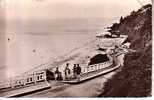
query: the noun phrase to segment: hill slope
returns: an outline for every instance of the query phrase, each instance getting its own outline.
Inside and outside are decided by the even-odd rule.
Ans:
[[[152,7],[151,4],[149,4],[144,6],[137,11],[133,11],[130,15],[120,19],[120,23],[116,23],[111,26],[111,31],[120,31],[120,32],[128,35],[128,40],[126,40],[131,42],[131,46],[130,48],[137,50],[137,52],[128,54],[125,56],[125,60],[124,65],[121,71],[119,72],[111,79],[105,84],[104,92],[100,95],[98,96],[111,97],[140,97],[151,96],[151,88],[152,63],[152,10],[151,12]]]

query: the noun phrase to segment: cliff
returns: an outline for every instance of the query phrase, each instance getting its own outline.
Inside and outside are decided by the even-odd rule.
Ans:
[[[105,85],[104,92],[98,96],[109,97],[142,97],[151,96],[152,80],[151,81],[152,71],[152,5],[150,4],[144,6],[137,11],[133,11],[127,16],[123,18],[122,16],[119,23],[117,23],[113,24],[110,28],[111,28],[110,32],[113,34],[118,31],[120,33],[127,34],[129,39],[125,40],[131,42],[131,44],[130,48],[138,51],[135,53],[130,53],[125,56],[125,60],[124,65],[120,71],[111,79],[106,82]]]

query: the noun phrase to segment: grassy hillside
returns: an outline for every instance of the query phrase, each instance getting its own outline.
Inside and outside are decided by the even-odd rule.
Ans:
[[[137,11],[132,11],[130,15],[129,15],[124,18],[121,17],[120,22],[121,23],[116,23],[111,26],[111,31],[120,31],[120,33],[127,34],[128,36],[128,40],[126,40],[131,42],[131,47],[129,48],[137,50],[137,52],[135,53],[130,53],[125,56],[125,60],[124,65],[121,71],[120,71],[111,79],[107,82],[105,84],[104,92],[98,96],[109,97],[142,97],[151,96],[151,88],[152,82],[151,78],[152,74],[152,9],[151,11],[152,7],[151,4],[149,4],[144,6]]]

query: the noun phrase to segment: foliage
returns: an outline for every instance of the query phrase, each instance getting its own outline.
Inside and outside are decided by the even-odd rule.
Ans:
[[[123,33],[127,34],[129,39],[127,40],[131,41],[131,48],[137,50],[137,52],[135,53],[131,53],[126,55],[125,58],[124,67],[123,65],[122,70],[117,73],[112,79],[108,80],[105,84],[104,92],[98,96],[111,97],[142,97],[151,96],[151,86],[152,62],[152,37],[152,27],[151,8],[152,8],[150,4],[144,6],[136,12],[133,11],[130,15],[125,17],[119,24],[114,24],[112,27],[112,29],[114,29],[118,30]],[[138,26],[136,25],[140,26],[137,31],[134,27]],[[150,8],[143,13],[141,13],[142,11],[148,8]],[[143,21],[142,23],[140,22]],[[114,28],[117,27],[119,28]]]

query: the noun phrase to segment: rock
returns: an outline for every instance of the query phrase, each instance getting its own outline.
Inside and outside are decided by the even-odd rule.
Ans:
[[[131,43],[130,48],[135,50],[138,52],[131,53],[126,55],[124,65],[121,71],[115,75],[112,79],[107,82],[105,87],[104,89],[105,91],[100,95],[98,96],[113,97],[142,97],[151,96],[151,84],[152,60],[152,15],[152,8],[151,4],[148,4],[139,9],[138,11],[131,13],[131,15],[125,17],[120,23],[112,25],[115,26],[112,28],[111,26],[111,29],[115,29],[113,31],[119,30],[122,33],[124,33],[128,35],[128,39]]]

